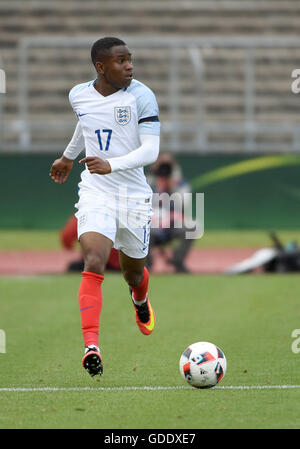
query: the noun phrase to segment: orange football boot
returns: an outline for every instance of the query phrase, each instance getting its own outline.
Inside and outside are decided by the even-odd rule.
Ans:
[[[139,306],[135,304],[133,300],[132,299],[133,305],[135,310],[136,322],[141,332],[145,335],[150,335],[152,332],[154,328],[155,324],[155,314],[149,300],[148,293],[147,296],[147,300],[143,304]],[[133,293],[131,289],[130,288],[131,298],[133,294]]]
[[[103,375],[103,370],[102,357],[98,348],[94,346],[89,346],[86,350],[85,354],[82,360],[82,365],[88,372],[93,378],[96,375]]]

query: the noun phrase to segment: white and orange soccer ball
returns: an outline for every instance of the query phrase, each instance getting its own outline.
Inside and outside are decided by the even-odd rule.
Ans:
[[[182,354],[180,358],[179,368],[182,376],[191,386],[201,389],[213,387],[222,380],[226,372],[227,364],[226,358],[222,350],[212,343],[206,342],[198,342],[188,346]]]

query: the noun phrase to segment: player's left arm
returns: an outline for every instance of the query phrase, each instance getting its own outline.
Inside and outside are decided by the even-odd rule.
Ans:
[[[91,174],[99,174],[104,175],[116,171],[133,169],[154,163],[158,157],[159,151],[159,144],[160,140],[159,136],[150,134],[140,134],[141,146],[126,155],[105,160],[98,157],[87,157],[80,160],[79,163],[85,163]]]
[[[151,164],[155,162],[158,156],[159,152],[160,136],[153,134],[140,134],[141,146],[127,154],[123,156],[113,158],[106,160],[110,163],[112,172],[124,170],[132,169],[145,166]]]
[[[159,110],[155,95],[150,89],[141,83],[135,83],[130,93],[135,96],[136,100],[138,127],[139,136],[141,144],[140,146],[124,156],[108,159],[107,160],[110,164],[112,172],[137,168],[152,164],[156,161],[159,153],[160,135],[160,131]]]
[[[160,135],[159,108],[155,96],[151,90],[140,83],[136,85],[131,92],[136,98],[138,126],[139,137],[141,145],[129,153],[123,156],[103,160],[99,158],[92,157],[84,158],[79,162],[86,163],[90,173],[103,174],[107,174],[113,172],[138,168],[154,163],[157,159],[159,153]]]

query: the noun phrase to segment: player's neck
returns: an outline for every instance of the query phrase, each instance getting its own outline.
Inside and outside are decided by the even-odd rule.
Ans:
[[[102,80],[99,80],[99,78],[97,78],[93,85],[94,85],[94,87],[101,95],[105,97],[113,94],[119,90],[121,89],[117,88],[116,88]]]

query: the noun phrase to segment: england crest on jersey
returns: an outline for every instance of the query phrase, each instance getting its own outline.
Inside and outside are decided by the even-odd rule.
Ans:
[[[119,107],[115,107],[115,119],[117,123],[121,125],[125,125],[129,123],[131,119],[131,107],[129,106],[123,106]]]

